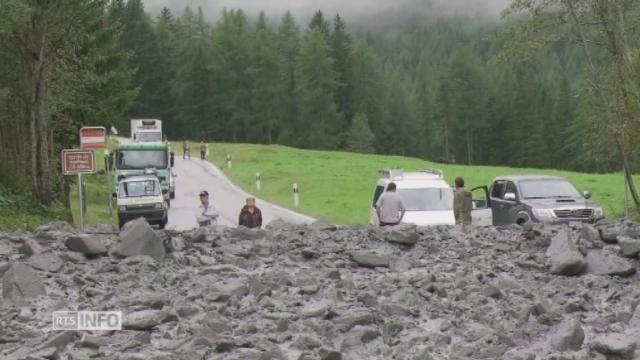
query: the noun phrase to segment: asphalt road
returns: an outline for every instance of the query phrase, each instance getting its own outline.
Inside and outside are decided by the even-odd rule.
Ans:
[[[217,209],[221,215],[218,221],[218,225],[237,226],[239,213],[248,194],[236,186],[216,167],[211,163],[197,159],[193,155],[191,159],[183,160],[181,154],[176,153],[175,157],[174,172],[176,176],[176,197],[171,202],[167,229],[186,230],[191,229],[197,226],[196,218],[199,205],[199,191],[206,190],[210,195],[210,201]],[[312,218],[258,199],[257,206],[261,209],[263,217],[263,226],[274,220],[279,219],[295,223],[312,223]]]

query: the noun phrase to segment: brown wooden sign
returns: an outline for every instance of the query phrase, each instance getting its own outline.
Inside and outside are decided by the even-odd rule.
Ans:
[[[96,172],[95,152],[92,150],[66,149],[62,151],[62,171],[64,175],[91,174]]]

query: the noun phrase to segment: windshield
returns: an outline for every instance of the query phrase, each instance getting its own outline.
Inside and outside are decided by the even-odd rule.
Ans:
[[[163,169],[167,168],[167,154],[165,150],[160,149],[158,150],[122,150],[118,152],[118,160],[116,165],[118,169],[139,169],[152,168]]]
[[[136,141],[141,142],[151,142],[162,141],[162,137],[160,132],[156,131],[153,131],[149,132],[137,132],[135,138]]]
[[[160,189],[158,181],[150,180],[145,180],[141,181],[133,181],[121,182],[119,188],[118,194],[120,198],[133,197],[156,196],[160,195]]]
[[[398,189],[398,193],[400,196],[407,211],[445,211],[453,209],[453,193],[452,189],[444,188],[425,188],[421,189]]]
[[[520,186],[521,194],[524,199],[553,198],[576,198],[581,196],[572,184],[565,180],[529,180],[520,182]]]

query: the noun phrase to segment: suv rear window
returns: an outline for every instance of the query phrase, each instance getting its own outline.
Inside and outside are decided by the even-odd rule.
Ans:
[[[381,195],[384,191],[384,187],[382,186],[377,186],[374,193],[373,202],[372,206],[375,207],[378,200]]]
[[[502,180],[499,180],[494,183],[492,188],[491,197],[496,198],[502,198],[504,191],[506,181]]]

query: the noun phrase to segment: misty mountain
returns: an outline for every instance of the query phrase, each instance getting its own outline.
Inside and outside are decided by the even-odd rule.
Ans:
[[[500,13],[508,4],[509,0],[352,0],[348,1],[340,0],[236,0],[143,0],[147,10],[153,13],[159,12],[165,6],[176,12],[181,12],[187,5],[193,8],[201,7],[206,17],[211,20],[217,20],[222,9],[227,8],[241,9],[251,16],[255,16],[261,11],[265,11],[268,16],[279,18],[285,11],[290,10],[298,19],[307,19],[318,9],[331,16],[336,13],[340,13],[344,17],[358,22],[367,21],[370,25],[384,23],[400,23],[408,16],[418,16],[428,18],[436,18],[446,16],[465,16],[477,18],[497,19]]]

